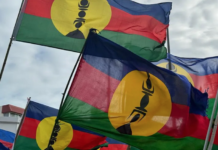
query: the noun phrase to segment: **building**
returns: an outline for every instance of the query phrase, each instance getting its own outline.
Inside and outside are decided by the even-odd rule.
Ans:
[[[24,109],[22,108],[11,105],[3,105],[5,106],[0,106],[0,129],[8,131],[14,133],[15,135],[18,128],[21,118],[22,113],[23,115]]]
[[[11,105],[3,105],[5,106],[0,106],[0,144],[6,148],[7,148],[11,149],[13,146],[13,144],[18,127],[21,120],[21,115],[23,114],[24,110],[24,109]]]

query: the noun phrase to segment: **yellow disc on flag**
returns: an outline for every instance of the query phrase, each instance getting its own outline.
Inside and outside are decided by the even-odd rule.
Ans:
[[[83,39],[87,38],[88,33],[91,28],[97,29],[97,31],[100,31],[104,29],[110,21],[112,13],[111,12],[111,8],[107,0],[54,0],[54,1],[51,8],[51,18],[54,25],[59,32],[66,36],[73,38]]]
[[[54,125],[56,117],[46,117],[48,118],[44,118],[39,124],[37,128],[36,135],[36,141],[38,145],[41,150],[45,150],[47,148],[49,140],[51,136],[51,135]],[[70,143],[73,137],[73,132],[72,125],[63,121],[60,121],[60,126],[61,130],[59,131],[57,137],[56,136],[56,141],[53,146],[52,144],[53,149],[58,150],[62,150],[66,148]]]
[[[171,63],[172,65],[172,70],[170,70],[181,75],[184,75],[193,86],[194,86],[194,83],[191,77],[187,71],[178,65],[173,63]],[[168,69],[169,62],[168,64],[168,62],[164,62],[157,65],[157,66]]]
[[[142,136],[149,136],[154,134],[158,132],[167,122],[169,118],[171,113],[172,107],[171,97],[167,87],[162,81],[152,74],[147,72],[141,71],[136,71],[136,70],[129,73],[123,78],[115,91],[110,104],[109,109],[108,116],[111,123],[114,128],[119,132],[123,134],[135,135]]]

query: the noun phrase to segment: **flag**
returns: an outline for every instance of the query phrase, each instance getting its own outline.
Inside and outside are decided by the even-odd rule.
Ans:
[[[215,99],[218,87],[218,57],[198,58],[186,58],[175,56],[171,54],[168,54],[168,55],[168,59],[166,59],[161,60],[153,63],[157,65],[164,68],[169,68],[169,61],[167,60],[170,59],[172,63],[172,71],[173,71],[179,74],[186,76],[190,83],[195,87],[201,91],[204,92],[206,91],[208,94],[208,99],[209,97],[208,104],[207,115],[210,119]],[[217,135],[214,143],[215,143],[214,147],[218,150],[218,135]]]
[[[10,148],[11,149],[12,148],[15,136],[15,134],[11,132],[1,129],[0,130],[0,143],[4,145],[6,148]]]
[[[47,148],[49,140],[50,139],[54,124],[58,111],[58,110],[38,103],[31,101],[30,101],[28,106],[27,108],[27,112],[18,137],[16,141],[15,142],[14,150],[44,150]],[[61,130],[58,132],[58,136],[56,137],[56,141],[52,147],[56,150],[73,150],[78,149],[85,150],[89,150],[99,145],[106,143],[105,138],[106,140],[106,137],[88,130],[82,128],[62,121],[61,123],[60,121],[60,126]]]
[[[207,93],[202,93],[193,87],[185,77],[174,73],[166,69],[158,67],[149,62],[144,59],[139,57],[126,49],[114,43],[103,37],[91,32],[84,48],[84,52],[68,94],[63,105],[60,110],[60,120],[74,124],[101,134],[119,141],[123,142],[140,149],[156,149],[181,150],[189,148],[193,150],[198,149],[202,149],[206,135],[209,120],[206,116],[207,98]]]
[[[78,52],[81,52],[82,48],[87,37],[90,28],[94,28],[98,30],[101,35],[114,41],[132,51],[136,54],[151,61],[156,61],[166,57],[166,48],[163,46],[166,38],[166,30],[169,24],[169,16],[172,5],[171,2],[149,5],[141,4],[128,0],[49,0],[25,0],[23,5],[22,10],[15,28],[13,35],[14,40],[47,46],[62,49]]]

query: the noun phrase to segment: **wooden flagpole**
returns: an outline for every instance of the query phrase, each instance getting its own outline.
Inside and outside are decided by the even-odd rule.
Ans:
[[[25,0],[22,0],[18,15],[17,16],[17,17],[14,27],[10,40],[6,53],[3,63],[0,74],[0,81],[1,81],[3,74],[4,70],[7,60],[9,54],[13,39],[13,34],[17,23],[20,15],[21,13],[22,7],[24,3]]]

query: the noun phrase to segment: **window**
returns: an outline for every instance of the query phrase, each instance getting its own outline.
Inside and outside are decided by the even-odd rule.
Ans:
[[[10,112],[8,113],[7,113],[2,114],[6,117],[20,117],[21,115],[16,113]]]
[[[9,117],[9,113],[4,113],[5,118],[6,117]]]
[[[10,115],[12,117],[19,117],[19,114],[11,112]]]
[[[12,117],[15,117],[17,115],[14,113],[10,113],[11,118]]]

